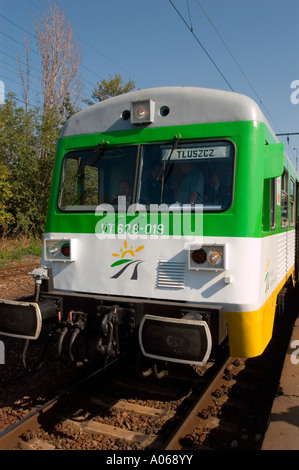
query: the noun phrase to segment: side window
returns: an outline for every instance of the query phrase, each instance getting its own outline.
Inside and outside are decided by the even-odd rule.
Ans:
[[[274,230],[276,227],[276,183],[276,179],[274,178],[273,177],[270,181],[270,216],[271,230]]]
[[[277,189],[276,191],[277,182],[275,178],[270,179],[265,179],[264,182],[263,208],[263,214],[262,223],[263,231],[267,232],[271,230],[275,230],[276,226],[276,211]]]
[[[295,222],[295,182],[291,177],[290,182],[290,225],[294,226]]]
[[[282,176],[281,189],[281,226],[283,227],[287,227],[288,225],[288,189],[289,191],[288,184],[288,173],[285,169],[284,172]]]

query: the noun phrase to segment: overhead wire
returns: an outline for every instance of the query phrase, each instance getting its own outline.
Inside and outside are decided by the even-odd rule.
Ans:
[[[189,16],[190,26],[191,31],[193,31],[192,21],[190,9],[189,4],[189,0],[187,0],[187,4],[188,12]]]
[[[215,26],[213,22],[201,4],[199,0],[197,0],[197,4],[201,8],[211,25],[243,76],[261,104],[277,128],[279,129],[279,127],[262,101],[251,82],[249,80],[239,63],[232,53],[229,47]],[[197,36],[194,31],[189,3],[189,0],[187,0],[187,6],[190,25],[187,22],[172,1],[173,0],[168,0],[183,22],[214,66],[225,81],[231,91],[235,91],[232,86],[221,70]],[[76,35],[78,39],[99,54],[116,65],[127,73],[130,74],[128,70],[124,69],[116,62],[93,45],[89,43],[82,38]],[[17,24],[13,21],[1,14],[0,17],[4,19],[30,36],[36,38],[34,34]],[[0,33],[23,46],[23,44],[10,36],[0,31]],[[85,66],[81,65],[80,67],[97,76],[98,74]],[[40,7],[30,0],[26,1],[41,11],[43,11]],[[92,83],[84,78],[82,80],[90,85],[94,85]],[[29,49],[34,53],[40,55],[38,52],[31,48]],[[143,80],[138,77],[135,78],[149,86]]]
[[[206,11],[201,4],[199,0],[196,0],[198,5],[200,7],[210,23],[216,33],[224,46],[235,63],[239,70],[254,93],[258,100],[261,107],[263,107],[277,128],[278,129],[280,130],[279,127],[272,116],[260,97],[252,84],[248,78],[246,74],[237,60],[234,56],[229,47],[218,30],[217,29],[209,16]]]
[[[4,35],[4,36],[13,41],[17,43],[23,47],[24,47],[24,43],[21,42],[17,40],[11,36],[1,31],[0,30],[0,34]],[[40,55],[40,53],[31,48],[30,47],[30,52],[33,52],[35,54]]]
[[[231,57],[234,61],[240,71],[255,94],[258,100],[259,100],[259,104],[263,107],[277,128],[278,130],[279,127],[264,104],[251,83],[248,79],[245,73],[242,69],[240,65],[233,55],[228,46],[217,29],[214,25],[212,21],[198,0],[197,1],[198,5],[199,5],[204,13],[223,44],[229,53]],[[172,1],[173,0],[169,0],[169,1],[180,17],[197,41],[208,57],[221,75],[224,79],[231,90],[231,91],[235,91],[220,69],[210,55],[206,49],[195,34],[193,28],[191,14],[189,5],[189,1],[187,0],[187,4],[190,26],[188,24],[182,15]]]
[[[209,16],[205,10],[202,6],[199,0],[196,1],[204,13],[215,31],[236,65],[257,98],[261,107],[265,109],[264,110],[278,130],[281,132],[280,128],[258,94],[237,60],[236,60],[229,47],[226,43],[217,29]],[[222,77],[225,81],[229,87],[231,91],[235,91],[216,63],[201,42],[194,32],[190,8],[189,4],[189,0],[186,0],[190,26],[189,25],[180,12],[171,0],[169,0],[170,3],[196,40]],[[293,150],[289,145],[290,151],[294,157]]]
[[[224,40],[222,36],[215,26],[213,22],[201,4],[199,0],[196,0],[198,5],[202,10],[216,33],[224,46],[235,63],[239,70],[254,93],[258,100],[261,108],[264,108],[265,112],[269,117],[269,118],[273,123],[279,131],[276,135],[278,136],[283,135],[279,126],[276,121],[273,117],[260,97],[252,84],[243,70],[241,66],[237,60],[234,56],[226,42]],[[290,144],[288,139],[287,141],[287,146],[294,159],[295,157],[293,149]]]
[[[93,45],[88,42],[76,34],[76,36],[81,42],[86,44],[87,46],[91,48],[99,54],[125,72],[130,76],[137,78],[139,81],[143,83],[147,86],[150,86],[140,78],[136,76],[137,75],[131,73],[116,62],[110,57],[105,54]],[[99,75],[97,74],[96,74],[97,76]]]
[[[138,81],[143,82],[146,86],[150,86],[140,78],[131,73],[125,69],[116,62],[110,57],[105,54],[93,45],[89,43],[82,38],[75,34],[74,35],[83,43],[84,43],[106,59],[131,76],[136,78]],[[5,16],[0,13],[0,17],[12,24],[16,27],[21,30],[25,33],[35,38],[36,39],[35,35],[19,25]],[[81,64],[80,68],[85,70],[99,78],[99,74],[93,71],[85,66]],[[24,46],[24,44],[8,35],[0,31],[0,33],[19,44]],[[81,78],[83,82],[94,88],[96,85],[85,78]],[[41,8],[33,2],[29,0],[26,1],[38,9],[43,12]],[[39,56],[41,54],[30,47],[30,50]],[[85,99],[90,99],[86,94]]]
[[[17,59],[15,57],[1,50],[0,49],[0,53],[4,55],[9,58],[13,59],[13,60]],[[41,71],[35,68],[30,65],[30,69],[34,70],[39,73]],[[14,68],[19,68],[16,66],[11,64],[7,64]],[[26,65],[26,63],[20,60],[20,64]],[[36,76],[35,78],[37,78]]]
[[[77,37],[79,41],[95,51],[97,53],[112,63],[120,69],[130,76],[135,77],[139,82],[145,84],[143,85],[150,86],[146,82],[139,77],[134,74],[126,69],[105,53],[98,48],[91,44],[87,41],[78,35],[78,34],[74,33],[75,37]],[[32,1],[31,0],[27,0],[27,2],[42,12],[45,12],[39,6]],[[98,73],[92,71],[86,67],[82,65],[80,66],[85,69],[91,73],[99,77]]]
[[[14,100],[24,104],[30,107],[31,108],[35,109],[36,107],[36,105],[34,105],[29,102],[26,103],[24,100],[17,96],[16,97],[16,93],[12,90],[6,89],[7,94],[8,93],[10,93],[14,96],[13,97]]]
[[[216,63],[201,42],[194,32],[193,28],[188,25],[188,24],[177,8],[172,1],[173,0],[169,0],[169,1],[188,29],[194,37],[197,42],[203,50],[207,56],[224,80],[232,92],[233,91],[234,91],[233,87],[231,85]]]
[[[22,30],[27,34],[35,38],[35,35],[22,27],[18,25],[14,22],[6,17],[4,15],[0,14],[0,17],[4,19],[15,26],[16,27]]]
[[[11,68],[12,67],[11,64],[8,64],[4,61],[0,59],[0,62],[5,65],[2,65],[1,67],[6,70],[10,72],[10,73],[19,77],[20,77],[19,73]],[[30,80],[32,84],[38,87],[39,86],[38,84],[33,82]],[[12,79],[7,77],[6,78],[11,81],[12,81]],[[4,66],[7,65],[10,67],[8,67]],[[16,66],[13,68],[17,68]],[[19,81],[18,84],[20,85]],[[15,83],[17,83],[16,81]]]
[[[12,24],[17,28],[23,31],[24,31],[24,33],[28,34],[36,39],[35,35],[30,32],[13,21],[1,14],[0,13],[0,17]],[[0,33],[9,39],[24,47],[24,43],[23,43],[12,37],[12,36],[0,31]],[[34,53],[41,57],[41,56],[40,52],[38,52],[30,47],[29,50]],[[8,54],[3,51],[0,51],[3,54],[15,60],[15,58]],[[30,69],[40,72],[41,71],[35,68],[30,65]],[[95,85],[85,79],[81,79],[90,85]],[[9,80],[11,79],[6,79]]]

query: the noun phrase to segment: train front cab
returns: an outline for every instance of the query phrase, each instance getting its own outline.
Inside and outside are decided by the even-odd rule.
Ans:
[[[46,227],[45,256],[48,248],[58,259],[43,259],[47,267],[44,274],[41,268],[36,274],[37,285],[41,281],[41,295],[30,302],[13,305],[8,302],[1,303],[0,330],[10,336],[35,339],[39,336],[43,321],[48,317],[59,319],[62,314],[66,325],[69,321],[69,313],[82,313],[80,320],[100,314],[102,331],[117,318],[128,332],[132,326],[139,334],[141,348],[146,356],[179,362],[196,362],[196,357],[171,356],[171,351],[177,346],[192,339],[190,334],[183,342],[181,332],[187,332],[189,325],[200,326],[202,334],[201,344],[196,344],[198,335],[192,331],[195,356],[200,355],[198,363],[207,361],[212,348],[222,342],[225,323],[227,324],[230,352],[232,356],[251,357],[260,355],[271,339],[278,293],[294,274],[295,226],[295,191],[297,177],[289,161],[284,156],[283,145],[277,142],[265,123],[235,117],[239,111],[239,102],[224,122],[215,121],[222,95],[217,94],[217,102],[199,103],[206,108],[208,118],[200,117],[189,102],[185,115],[191,119],[185,126],[181,125],[181,109],[175,110],[176,99],[169,97],[174,101],[173,114],[156,116],[157,122],[152,128],[145,125],[137,132],[124,120],[120,122],[123,127],[119,132],[98,130],[90,132],[90,126],[101,125],[102,111],[95,115],[97,106],[87,111],[89,118],[74,117],[73,121],[79,126],[78,134],[61,137],[58,147]],[[199,237],[204,247],[223,247],[222,255],[228,260],[220,269],[208,270],[202,265],[190,266],[194,246],[175,239],[178,234],[174,233],[166,239],[157,235],[154,240],[146,241],[148,249],[137,252],[148,257],[141,260],[140,271],[144,268],[142,283],[112,275],[113,254],[117,254],[122,246],[116,236],[113,241],[98,239],[95,235],[95,211],[80,205],[83,193],[79,195],[72,207],[67,210],[60,206],[63,169],[65,163],[75,150],[90,171],[99,143],[109,142],[110,152],[121,147],[166,146],[169,151],[177,135],[181,135],[179,145],[188,146],[188,142],[209,146],[216,142],[224,142],[234,149],[233,193],[230,206],[221,211],[203,211],[203,232]],[[161,262],[165,258],[164,249],[167,253],[166,262],[175,257],[183,267],[182,278],[186,279],[185,289],[157,288],[156,278]],[[113,127],[118,125],[124,108],[118,108],[111,112]],[[158,330],[165,345],[164,356],[161,345],[156,346],[150,341]],[[174,119],[171,124],[159,127],[158,119],[169,119]],[[107,223],[118,235],[117,228],[107,218]],[[100,164],[108,161],[108,157],[95,160]],[[74,168],[70,167],[73,175],[82,174]],[[108,109],[108,105],[99,103],[99,109]],[[222,107],[226,114],[228,101]],[[93,157],[82,155],[92,151]],[[163,105],[167,96],[163,90]],[[129,163],[122,165],[124,173]],[[77,156],[72,163],[80,162]],[[115,98],[114,103],[124,102]],[[82,186],[75,184],[75,190]],[[67,254],[61,252],[66,247]]]
[[[217,348],[223,340],[223,317],[227,325],[230,351],[231,356],[251,357],[261,355],[271,338],[278,294],[288,279],[294,275],[295,215],[295,190],[296,176],[288,160],[284,160],[282,144],[275,142],[265,145],[266,126],[262,123],[258,124],[247,122],[222,125],[207,128],[210,134],[213,129],[213,139],[235,142],[235,169],[232,205],[221,213],[203,213],[203,246],[221,245],[228,250],[224,254],[229,260],[228,265],[223,267],[222,272],[216,271],[208,275],[199,265],[188,270],[195,281],[202,282],[201,293],[206,291],[204,279],[214,279],[213,295],[196,302],[196,290],[189,291],[194,297],[185,304],[183,299],[176,301],[170,296],[169,301],[156,298],[145,300],[115,296],[115,302],[120,306],[117,312],[121,318],[129,317],[127,323],[131,323],[131,312],[143,312],[138,320],[133,320],[139,331],[140,345],[144,354],[150,357],[183,362],[206,362],[213,348]],[[58,297],[51,285],[48,293],[42,292],[43,301],[25,303],[13,305],[16,321],[1,325],[5,329],[12,328],[11,334],[35,339],[39,336],[43,320],[56,314],[59,309],[76,311],[81,304],[84,312],[84,298],[89,297],[96,307],[98,295],[108,311],[114,306],[103,295],[73,294],[63,289]],[[163,349],[161,342],[155,349],[151,340],[159,330],[161,340],[167,336],[180,338],[179,330],[191,329],[194,325],[193,349],[189,358],[178,355],[171,357],[173,346]],[[54,203],[55,211],[48,219],[55,225],[57,220],[70,217],[78,223],[78,233],[82,232],[79,224],[94,219],[92,214],[60,214]],[[4,303],[2,320],[11,317],[11,305]],[[181,252],[191,256],[193,251],[191,246]],[[68,264],[62,263],[70,270],[77,264]],[[283,252],[285,256],[278,258],[276,252]],[[164,313],[167,309],[172,311],[168,318]],[[58,184],[55,191],[55,202],[58,194]],[[182,318],[189,304],[189,313]],[[25,317],[32,318],[32,322],[24,321]],[[66,239],[62,233],[61,240]],[[24,332],[24,324],[28,331]],[[16,320],[19,313],[20,321]],[[196,339],[199,333],[198,345]]]

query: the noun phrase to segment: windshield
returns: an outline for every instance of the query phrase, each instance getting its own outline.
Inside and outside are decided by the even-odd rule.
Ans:
[[[157,204],[162,203],[171,204],[175,203],[182,204],[203,204],[205,210],[223,210],[229,207],[231,202],[234,161],[233,145],[228,142],[193,142],[179,145],[174,149],[169,145],[151,145],[143,147],[142,160],[143,164],[141,177],[140,202],[144,204]]]
[[[233,183],[234,157],[234,145],[227,141],[219,141],[179,143],[176,140],[175,144],[151,144],[140,146],[140,153],[137,146],[129,146],[76,151],[68,153],[65,158],[61,183],[59,203],[60,209],[67,211],[83,210],[88,211],[94,210],[98,204],[112,204],[117,210],[118,196],[125,196],[127,206],[135,202],[139,202],[147,207],[151,204],[202,204],[205,211],[221,211],[227,209],[231,203]],[[139,178],[135,177],[137,167]],[[137,159],[138,154],[140,160],[137,166]]]
[[[71,152],[65,156],[60,193],[59,207],[63,210],[69,211],[78,210],[94,210],[97,205],[105,203],[110,204],[117,204],[118,196],[126,196],[128,203],[131,203],[136,168],[137,150],[137,146],[126,146],[128,147],[110,148],[102,148],[100,152],[95,152],[95,149]]]

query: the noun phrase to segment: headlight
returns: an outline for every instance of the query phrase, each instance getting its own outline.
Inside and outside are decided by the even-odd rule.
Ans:
[[[54,240],[50,239],[46,239],[44,243],[45,243],[44,250],[45,256],[45,260],[52,261],[68,261],[70,262],[75,260],[75,255],[76,239],[59,239],[61,240],[56,239]]]
[[[212,250],[210,250],[207,256],[207,260],[211,265],[216,267],[217,266],[223,265],[223,253],[216,249]]]
[[[227,245],[203,245],[200,247],[189,247],[190,249],[188,258],[189,260],[189,270],[223,270],[227,269]]]

